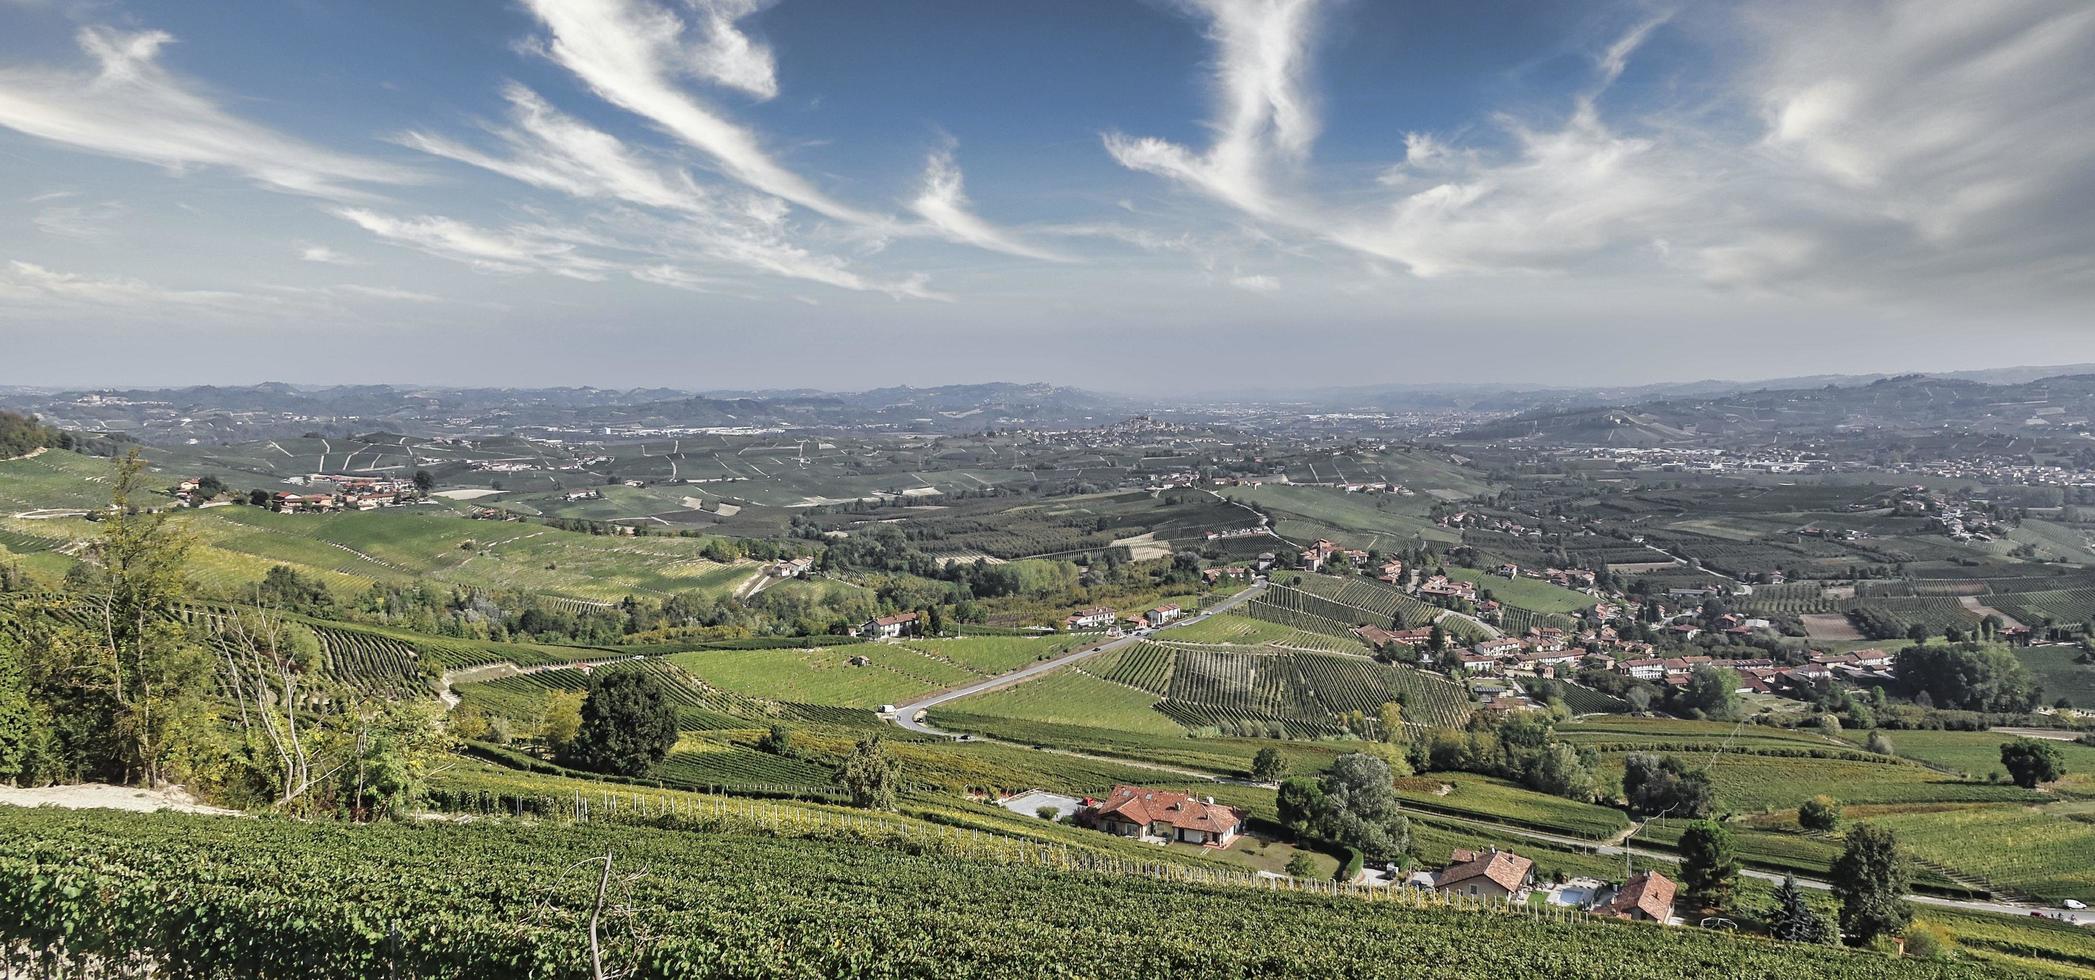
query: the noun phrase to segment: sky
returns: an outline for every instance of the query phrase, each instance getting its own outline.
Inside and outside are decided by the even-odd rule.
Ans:
[[[1770,0],[1751,4],[1649,0],[1056,0],[1046,4],[957,0],[287,0],[263,5],[0,0],[0,385],[316,383],[855,388],[1007,380],[1169,393],[1471,380],[1566,385],[2095,362],[2095,5],[2082,0]]]

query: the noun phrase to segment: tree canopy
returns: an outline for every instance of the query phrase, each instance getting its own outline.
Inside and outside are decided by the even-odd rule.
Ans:
[[[1714,790],[1706,772],[1690,768],[1676,756],[1647,753],[1633,753],[1626,757],[1623,784],[1624,797],[1635,813],[1647,816],[1666,814],[1676,817],[1699,818],[1709,815],[1714,803]]]
[[[2036,707],[2040,689],[2030,671],[2006,647],[1994,644],[1962,643],[1910,647],[1898,655],[1893,669],[1899,681],[1917,695],[1924,693],[1937,707],[1986,712],[2024,712]]]
[[[1831,888],[1840,902],[1839,918],[1842,930],[1854,943],[1865,944],[1879,936],[1899,932],[1909,923],[1912,913],[1904,897],[1908,890],[1908,870],[1898,848],[1892,830],[1859,823],[1847,832],[1843,852],[1831,867]]]
[[[1298,835],[1358,849],[1369,857],[1379,859],[1399,857],[1410,848],[1410,827],[1395,791],[1393,771],[1383,759],[1364,753],[1350,753],[1335,760],[1329,769],[1315,778],[1299,777],[1283,782],[1277,804],[1280,821]]]
[[[581,726],[562,756],[569,763],[589,770],[631,776],[642,774],[664,758],[677,739],[677,718],[660,680],[634,669],[593,672],[581,709]]]
[[[2026,738],[2019,738],[2002,744],[2000,751],[2001,760],[2016,785],[2031,790],[2041,783],[2054,781],[2064,776],[2066,771],[2064,757],[2060,749],[2049,741]]]

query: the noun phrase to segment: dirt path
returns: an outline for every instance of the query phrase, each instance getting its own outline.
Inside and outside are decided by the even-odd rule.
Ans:
[[[1978,596],[1960,596],[1959,603],[1982,618],[1989,615],[1998,617],[2007,628],[2019,628],[2025,625],[2019,620],[1983,603]]]
[[[240,811],[201,804],[180,787],[173,786],[156,789],[90,783],[29,788],[0,787],[0,804],[27,807],[52,806],[68,809],[109,809],[142,812],[165,810],[212,815],[240,815]]]

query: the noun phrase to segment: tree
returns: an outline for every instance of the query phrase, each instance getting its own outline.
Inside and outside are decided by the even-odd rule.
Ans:
[[[633,776],[641,775],[664,758],[677,739],[676,716],[661,682],[651,675],[635,670],[594,671],[580,711],[580,729],[562,756],[573,765],[594,771]]]
[[[320,713],[314,693],[323,659],[319,641],[311,630],[291,622],[269,606],[258,605],[225,618],[216,648],[221,692],[231,699],[236,709],[235,722],[244,735],[250,765],[275,806],[290,807],[327,778],[324,764],[316,766],[316,758],[327,743],[326,716]]]
[[[1769,930],[1775,938],[1787,941],[1817,944],[1825,943],[1829,936],[1826,922],[1808,903],[1803,890],[1794,875],[1788,875],[1775,892],[1776,909],[1769,919]]]
[[[2066,772],[2063,754],[2057,746],[2048,741],[2028,738],[2018,738],[2000,745],[2000,756],[2003,766],[2007,769],[2016,785],[2026,789],[2034,789],[2039,783],[2052,782],[2064,776]]]
[[[1366,753],[1351,753],[1339,757],[1326,771],[1313,780],[1300,777],[1283,782],[1277,800],[1278,818],[1300,838],[1313,838],[1341,846],[1355,847],[1372,858],[1395,858],[1410,848],[1410,828],[1394,789],[1394,775],[1387,761]]]
[[[1688,826],[1679,840],[1682,881],[1690,901],[1701,907],[1722,909],[1729,908],[1740,866],[1731,832],[1723,824],[1709,820],[1702,820]]]
[[[893,810],[900,787],[901,773],[899,763],[889,755],[879,734],[858,741],[836,773],[836,779],[846,787],[853,805],[864,809]]]
[[[1310,878],[1316,876],[1316,866],[1312,859],[1306,854],[1298,852],[1291,857],[1284,869],[1286,874],[1295,878]]]
[[[394,702],[362,705],[350,712],[345,722],[350,744],[349,758],[339,771],[340,793],[353,819],[368,820],[400,815],[417,798],[430,768],[450,748],[442,726],[439,706],[430,702]]]
[[[433,492],[437,484],[433,475],[426,470],[418,469],[413,474],[412,481],[418,495],[426,497]]]
[[[1831,888],[1840,902],[1839,922],[1850,942],[1861,946],[1882,935],[1899,933],[1911,920],[1911,910],[1904,897],[1908,889],[1908,872],[1891,830],[1858,823],[1847,832],[1844,850],[1831,869]]]
[[[759,751],[780,756],[791,755],[791,731],[786,725],[774,723],[755,745]]]
[[[1700,770],[1691,770],[1678,757],[1648,753],[1632,753],[1626,757],[1622,786],[1625,799],[1634,813],[1646,816],[1665,814],[1685,818],[1700,818],[1708,815],[1714,802],[1714,791],[1707,773]]]
[[[1919,694],[1926,694],[1936,706],[1974,711],[2011,713],[2028,711],[2037,704],[2039,689],[2032,674],[2010,650],[1999,645],[1949,644],[1913,647],[1899,653],[1893,668],[1900,683]]]
[[[548,749],[557,754],[563,752],[579,733],[582,725],[582,708],[585,701],[584,691],[553,690],[548,692],[542,707],[538,727],[538,734]]]
[[[215,697],[212,658],[181,615],[189,589],[183,573],[191,541],[164,513],[145,512],[136,505],[145,464],[135,449],[115,466],[109,510],[100,533],[67,580],[74,587],[67,601],[77,624],[61,627],[24,643],[32,696],[44,704],[47,716],[60,726],[53,739],[65,757],[56,761],[69,775],[158,785],[172,778],[201,775],[224,750]]]
[[[1250,774],[1253,781],[1262,783],[1275,781],[1285,774],[1287,766],[1280,752],[1271,745],[1260,749],[1254,757],[1251,767]]]
[[[1741,702],[1737,690],[1740,684],[1740,676],[1736,671],[1726,668],[1703,665],[1692,669],[1688,682],[1676,698],[1684,714],[1698,714],[1702,717],[1717,720],[1733,720],[1739,716]]]
[[[1880,731],[1873,731],[1865,745],[1867,751],[1883,755],[1895,755],[1895,748],[1891,740]]]
[[[1839,801],[1824,795],[1818,795],[1807,801],[1798,808],[1798,823],[1805,829],[1824,832],[1836,829],[1842,817],[1842,807]]]

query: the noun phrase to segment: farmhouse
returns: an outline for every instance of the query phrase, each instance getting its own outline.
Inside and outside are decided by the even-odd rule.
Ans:
[[[1113,624],[1116,615],[1112,609],[1103,607],[1094,607],[1079,610],[1069,615],[1064,622],[1068,630],[1083,630],[1107,628]]]
[[[1522,648],[1521,640],[1505,637],[1501,637],[1479,642],[1472,647],[1473,652],[1482,656],[1494,658],[1503,657],[1520,652]]]
[[[1246,815],[1242,810],[1215,803],[1212,797],[1198,798],[1185,794],[1117,784],[1104,799],[1088,801],[1082,814],[1085,821],[1104,832],[1137,839],[1186,842],[1221,848],[1229,846],[1242,831]]]
[[[1143,616],[1150,626],[1158,626],[1177,620],[1183,616],[1183,611],[1178,604],[1164,604],[1147,611]]]
[[[880,617],[869,621],[860,628],[859,635],[874,638],[893,638],[918,632],[919,613],[915,611]]]
[[[1524,894],[1533,883],[1534,861],[1516,854],[1491,848],[1481,852],[1458,848],[1452,853],[1450,864],[1434,875],[1432,887],[1444,895],[1465,897],[1488,898],[1512,901]]]
[[[1647,870],[1632,876],[1609,902],[1597,909],[1598,913],[1637,921],[1668,922],[1672,915],[1676,884],[1658,872]]]

